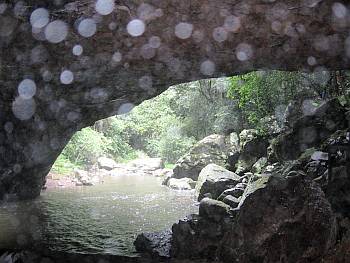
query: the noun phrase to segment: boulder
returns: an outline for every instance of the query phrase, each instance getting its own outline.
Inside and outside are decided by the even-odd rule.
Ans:
[[[133,167],[146,171],[146,170],[150,171],[154,171],[159,169],[163,169],[164,167],[164,161],[160,158],[141,158],[129,162],[128,165],[128,166]]]
[[[172,169],[164,168],[162,169],[158,169],[153,172],[152,175],[156,177],[164,177],[170,175],[172,176],[173,172]]]
[[[173,170],[175,178],[179,178],[188,177],[194,180],[197,180],[199,174],[202,169],[208,164],[213,163],[221,166],[225,166],[227,162],[229,148],[226,143],[226,136],[214,134],[207,137],[200,141],[191,148],[190,151],[178,160]]]
[[[350,218],[350,197],[349,199],[350,193],[350,171],[347,171],[347,167],[342,165],[343,166],[333,167],[332,170],[332,177],[328,182],[323,188],[324,191],[327,198],[331,204],[334,212],[343,215],[341,216]]]
[[[239,208],[237,217],[230,231],[226,232],[223,238],[218,252],[219,258],[226,262],[232,262],[233,257],[238,262],[310,262],[321,257],[335,244],[337,232],[337,223],[330,204],[317,184],[304,178],[300,173],[290,177],[272,176],[268,181],[254,182],[255,186],[248,191]]]
[[[339,103],[338,99],[333,99],[324,103],[309,114],[297,119],[291,129],[280,135],[271,142],[270,150],[268,158],[271,162],[277,161],[281,162],[289,160],[296,160],[306,149],[319,146],[323,142],[327,140],[333,133],[340,129],[347,127],[347,121],[345,113],[346,109]]]
[[[238,183],[235,187],[227,189],[224,191],[222,193],[218,198],[218,200],[223,201],[226,196],[230,195],[238,199],[239,198],[242,196],[246,188],[246,184],[244,183]]]
[[[240,139],[240,143],[241,151],[238,161],[236,165],[236,173],[241,174],[251,169],[254,164],[262,157],[266,157],[267,155],[268,140],[264,136],[260,135],[257,130],[253,129],[247,129],[249,130],[244,130],[239,134]]]
[[[233,196],[229,195],[228,195],[224,197],[222,202],[228,205],[233,208],[237,208],[240,202],[240,198],[237,198]]]
[[[223,191],[236,185],[240,182],[240,177],[234,173],[226,169],[215,164],[209,164],[201,171],[197,181],[195,189],[198,196],[198,200],[204,199],[205,194],[209,193],[213,199],[217,199]]]
[[[172,231],[170,230],[166,230],[162,231],[153,233],[145,233],[139,234],[134,242],[135,247],[138,252],[147,253],[153,256],[159,257],[162,258],[169,258],[170,256],[170,249],[171,245]]]
[[[104,169],[109,171],[112,170],[116,167],[117,167],[117,163],[112,159],[105,157],[99,157],[97,161],[98,161],[98,165],[100,169]]]
[[[259,159],[252,167],[252,172],[255,173],[261,173],[265,170],[264,169],[267,165],[267,158],[265,157],[263,157]]]
[[[172,189],[177,190],[191,190],[193,187],[195,183],[192,179],[188,178],[184,178],[178,179],[174,178],[170,178],[167,183],[167,186]]]
[[[208,198],[205,198],[201,200],[199,208],[199,216],[206,219],[211,220],[215,222],[220,222],[223,218],[228,217],[230,217],[230,206],[220,201]]]

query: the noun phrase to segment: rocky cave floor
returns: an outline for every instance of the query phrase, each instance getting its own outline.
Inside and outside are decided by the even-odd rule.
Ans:
[[[171,229],[156,233],[144,233],[138,236],[135,242],[135,246],[142,256],[133,258],[96,255],[78,255],[59,253],[25,251],[1,252],[0,262],[126,262],[292,262],[350,262],[350,166],[349,111],[335,99],[323,104],[311,114],[297,119],[287,128],[281,131],[275,131],[263,136],[251,130],[224,139],[224,147],[215,135],[205,140],[205,147],[200,143],[192,149],[192,155],[185,156],[179,161],[174,169],[174,173],[165,179],[165,185],[172,179],[182,185],[190,179],[194,181],[199,203],[199,215],[191,215],[173,225]],[[223,160],[231,164],[225,168],[220,165]],[[194,154],[197,150],[203,154]],[[192,176],[185,178],[184,174]]]

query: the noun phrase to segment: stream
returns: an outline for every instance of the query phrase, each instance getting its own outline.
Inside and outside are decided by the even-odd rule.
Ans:
[[[187,191],[175,191],[161,185],[161,179],[155,177],[134,175],[136,176],[121,176],[105,178],[105,183],[90,187],[81,187],[66,189],[52,189],[44,191],[39,198],[31,201],[25,201],[0,204],[0,248],[21,248],[47,249],[51,251],[61,251],[74,253],[95,254],[105,254],[131,256],[136,255],[133,243],[138,233],[157,231],[170,228],[172,224],[187,215],[198,211],[193,192]]]

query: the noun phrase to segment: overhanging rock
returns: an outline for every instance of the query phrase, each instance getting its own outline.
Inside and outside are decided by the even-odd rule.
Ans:
[[[69,139],[78,129],[90,125],[99,119],[123,112],[146,99],[156,96],[171,85],[204,78],[226,76],[262,69],[301,70],[307,71],[345,69],[349,68],[350,43],[348,38],[349,14],[341,1],[304,0],[276,1],[240,0],[194,0],[184,1],[176,0],[116,1],[113,10],[95,8],[96,1],[75,1],[57,0],[53,1],[15,0],[0,6],[0,198],[30,198],[38,196],[48,170]],[[39,8],[46,8],[47,14],[43,10],[32,13]],[[22,80],[33,80],[21,86]]]

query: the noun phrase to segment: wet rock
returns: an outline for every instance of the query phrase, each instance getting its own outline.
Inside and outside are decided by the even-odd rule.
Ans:
[[[169,258],[170,256],[170,252],[172,235],[172,231],[170,230],[166,230],[162,231],[153,233],[145,233],[139,234],[134,242],[135,247],[138,252],[147,253],[155,257],[165,258]]]
[[[128,166],[133,167],[140,170],[147,171],[155,171],[159,169],[163,169],[164,167],[164,161],[160,158],[140,158],[142,159],[137,159],[132,161],[128,163]]]
[[[262,173],[267,164],[267,158],[265,157],[263,157],[259,159],[252,167],[252,172],[255,173]]]
[[[195,188],[198,196],[198,200],[203,199],[206,194],[210,194],[211,198],[216,199],[220,196],[221,193],[227,189],[232,188],[240,182],[240,177],[234,173],[226,169],[215,164],[209,164],[201,171]]]
[[[226,144],[226,136],[214,134],[207,137],[197,143],[188,153],[178,160],[173,170],[175,178],[179,178],[188,177],[196,181],[200,172],[207,164],[213,163],[221,166],[225,166],[227,162],[228,156],[228,148]]]
[[[165,178],[163,177],[170,175],[171,177],[173,173],[172,169],[169,169],[165,168],[163,169],[158,169],[153,172],[152,175],[156,177],[161,177]]]
[[[236,165],[236,173],[241,174],[251,169],[254,164],[262,157],[266,157],[267,155],[268,140],[259,134],[257,130],[253,129],[244,130],[239,134],[240,140],[241,152],[238,161]]]
[[[194,187],[195,183],[192,179],[188,178],[184,178],[178,179],[174,178],[170,178],[167,183],[167,186],[172,189],[177,190],[190,190]]]
[[[220,222],[223,218],[228,217],[230,217],[230,206],[220,201],[208,198],[205,198],[201,200],[199,208],[199,216],[216,222]]]
[[[255,187],[249,191],[238,211],[238,215],[232,230],[226,233],[222,241],[219,253],[221,259],[225,262],[232,262],[233,258],[240,262],[281,262],[307,262],[317,259],[325,254],[327,250],[333,246],[336,240],[337,226],[334,214],[330,205],[319,186],[311,181],[304,178],[300,175],[285,178],[279,177],[271,177],[267,183],[263,186]]]
[[[347,124],[345,113],[345,108],[339,103],[338,99],[333,99],[324,103],[310,114],[302,117],[297,120],[292,127],[292,129],[280,135],[272,141],[270,149],[269,158],[272,161],[277,160],[281,162],[288,160],[296,160],[305,150],[319,145],[331,136],[335,132],[340,129],[344,129]]]
[[[233,208],[239,207],[238,206],[240,202],[240,199],[235,197],[231,195],[228,195],[223,198],[222,202],[228,205]]]
[[[238,183],[234,188],[226,189],[218,198],[218,200],[223,201],[223,200],[226,196],[230,195],[238,199],[239,198],[242,196],[245,190],[247,185],[244,183]]]
[[[331,204],[334,211],[335,212],[350,218],[350,175],[348,170],[346,166],[341,166],[337,167],[333,167],[332,172],[332,177],[330,181],[323,187],[326,197]]]
[[[100,169],[104,169],[109,171],[112,170],[116,167],[117,167],[117,163],[112,159],[105,157],[99,157],[97,161],[98,161],[98,165]]]
[[[207,218],[203,218],[197,215],[192,215],[189,217],[180,221],[172,226],[173,235],[171,247],[171,254],[172,258],[186,260],[190,261],[194,259],[199,260],[196,262],[217,261],[216,252],[224,233],[227,230],[223,222],[217,222]],[[225,204],[224,203],[223,206],[230,207]],[[224,219],[230,221],[227,217]]]

